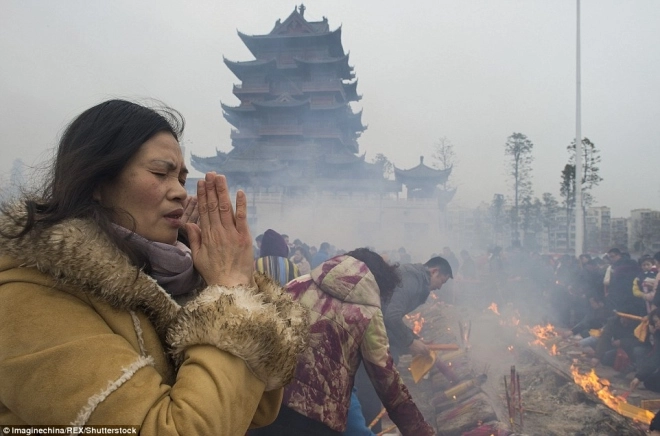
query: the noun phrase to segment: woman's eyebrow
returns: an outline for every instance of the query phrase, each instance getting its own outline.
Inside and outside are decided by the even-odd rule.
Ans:
[[[157,159],[155,159],[150,162],[152,163],[156,163],[165,165],[168,171],[174,171],[177,169],[177,165],[174,162],[165,160]],[[180,172],[184,174],[188,174],[190,172],[184,164],[182,167]]]

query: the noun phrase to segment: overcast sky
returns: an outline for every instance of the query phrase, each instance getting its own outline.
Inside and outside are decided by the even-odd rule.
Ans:
[[[505,173],[504,142],[514,132],[524,133],[534,143],[533,184],[535,196],[549,191],[558,196],[561,171],[567,160],[566,147],[575,136],[575,70],[576,0],[419,0],[412,2],[385,0],[314,0],[306,3],[306,19],[316,21],[326,16],[332,29],[342,25],[343,44],[358,79],[358,93],[364,96],[355,109],[363,109],[363,123],[369,126],[358,142],[368,161],[381,152],[401,168],[413,168],[424,154],[429,162],[438,138],[445,136],[454,144],[458,160],[452,180],[459,190],[453,203],[469,207],[491,200],[494,193],[511,194]],[[223,119],[220,102],[235,105],[238,101],[230,91],[238,80],[226,67],[221,58],[242,61],[254,59],[235,33],[267,34],[278,18],[287,18],[297,3],[281,0],[140,0],[62,0],[56,1],[0,0],[0,115],[1,139],[0,180],[7,180],[15,158],[33,166],[47,158],[67,122],[87,108],[108,98],[156,98],[181,111],[188,122],[184,140],[188,151],[205,157],[231,149],[229,124]],[[598,205],[610,206],[614,216],[628,216],[631,209],[660,207],[660,0],[582,0],[582,132],[602,151],[601,186],[593,192]]]

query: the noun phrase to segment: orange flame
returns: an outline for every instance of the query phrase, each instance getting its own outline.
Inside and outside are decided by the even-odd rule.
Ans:
[[[489,310],[493,311],[496,315],[500,315],[498,308],[496,303],[492,302],[488,308]]]
[[[537,339],[531,342],[530,345],[540,345],[545,347],[544,341],[546,341],[557,337],[558,335],[554,328],[553,324],[547,324],[545,327],[538,325],[531,328],[527,327],[531,333],[533,333]]]
[[[577,366],[573,363],[571,370],[575,383],[583,388],[584,391],[595,395],[608,407],[620,414],[649,425],[654,416],[653,412],[628,404],[625,398],[613,394],[610,390],[610,382],[605,379],[599,378],[593,369],[587,374],[580,374]]]
[[[574,363],[571,367],[571,372],[575,383],[581,387],[587,392],[595,395],[606,405],[612,409],[618,411],[620,404],[627,402],[624,398],[614,395],[610,390],[610,382],[606,379],[600,379],[593,368],[588,374],[580,374],[577,366]]]
[[[423,318],[419,312],[415,314],[406,315],[406,318],[411,321],[412,321],[412,329],[413,331],[416,335],[420,333],[422,329],[425,322],[424,318]]]
[[[558,353],[556,344],[553,344],[550,350],[550,354],[553,356],[556,356]]]
[[[419,334],[421,331],[425,322],[423,317],[419,319],[421,320],[415,321],[414,320],[413,327],[413,331],[415,334]]]

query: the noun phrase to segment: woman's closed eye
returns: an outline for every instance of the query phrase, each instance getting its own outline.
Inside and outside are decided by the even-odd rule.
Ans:
[[[151,173],[158,177],[159,178],[164,178],[168,177],[168,176],[177,178],[180,184],[185,187],[186,182],[186,178],[183,178],[173,174],[171,175],[167,173],[164,173],[152,171]]]

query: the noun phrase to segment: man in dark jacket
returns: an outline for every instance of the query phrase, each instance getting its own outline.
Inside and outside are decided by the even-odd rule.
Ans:
[[[399,355],[406,354],[417,354],[428,355],[431,351],[414,333],[411,328],[407,326],[403,320],[404,316],[413,311],[426,301],[432,290],[439,290],[449,279],[453,278],[452,269],[448,261],[441,257],[434,257],[424,264],[407,264],[399,266],[399,272],[402,278],[401,283],[395,290],[389,303],[384,310],[384,319],[393,355],[397,361]]]
[[[646,308],[642,300],[635,297],[632,291],[633,283],[635,279],[641,270],[637,262],[624,255],[620,250],[613,248],[608,253],[611,262],[611,270],[609,284],[607,290],[607,304],[610,309],[626,313],[638,315],[642,316],[646,315]]]
[[[401,354],[417,354],[428,355],[431,351],[403,321],[404,316],[413,311],[426,301],[432,290],[440,290],[445,283],[453,276],[451,267],[448,261],[441,257],[435,257],[423,264],[404,264],[399,266],[398,270],[401,277],[401,282],[395,289],[389,303],[382,309],[391,353],[395,363],[397,363]],[[356,383],[358,390],[358,396],[366,422],[371,422],[381,409],[381,405],[375,392],[368,381],[364,368],[361,367],[357,374]],[[377,431],[381,430],[379,422],[371,429]]]

